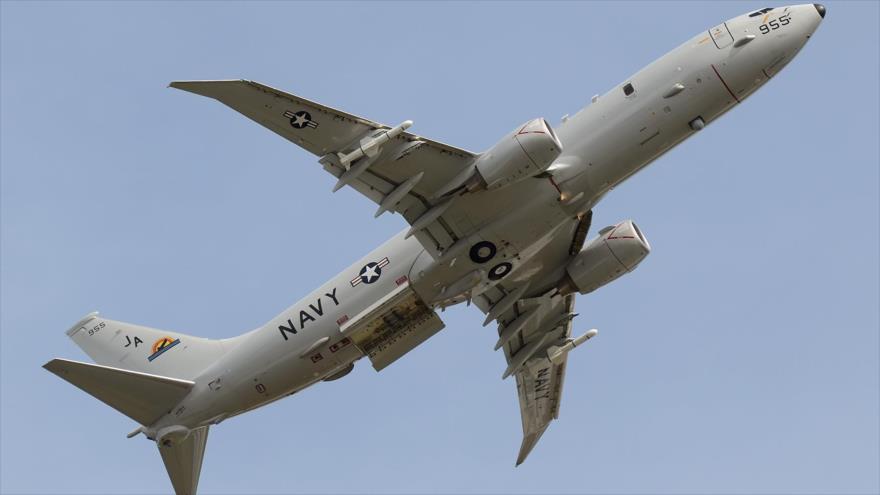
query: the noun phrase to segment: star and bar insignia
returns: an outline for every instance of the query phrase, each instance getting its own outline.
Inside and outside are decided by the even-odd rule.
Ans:
[[[390,263],[389,258],[385,257],[377,262],[371,262],[366,264],[360,271],[357,277],[356,277],[350,281],[351,287],[356,287],[362,283],[369,284],[373,283],[379,279],[381,275],[383,266],[384,267]]]
[[[308,127],[313,129],[317,128],[319,124],[312,120],[311,116],[308,112],[304,111],[293,112],[289,111],[285,111],[283,115],[290,120],[290,125],[295,128],[300,129]]]

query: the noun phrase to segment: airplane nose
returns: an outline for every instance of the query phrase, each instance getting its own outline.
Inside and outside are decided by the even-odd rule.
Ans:
[[[824,5],[820,4],[813,4],[816,9],[821,17],[824,19],[826,12],[826,8]]]

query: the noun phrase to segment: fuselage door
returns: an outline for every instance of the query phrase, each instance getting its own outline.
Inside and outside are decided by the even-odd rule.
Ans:
[[[729,46],[733,43],[733,38],[725,22],[719,25],[709,30],[709,32],[715,45],[719,49],[723,49]]]

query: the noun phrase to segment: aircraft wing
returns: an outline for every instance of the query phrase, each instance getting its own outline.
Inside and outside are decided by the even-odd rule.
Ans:
[[[470,171],[477,154],[406,132],[409,122],[393,128],[252,81],[240,80],[219,80],[215,81],[180,81],[170,83],[172,87],[215,99],[320,158],[323,168],[339,179],[337,186],[349,185],[379,205],[376,216],[385,211],[400,212],[411,225],[422,219],[413,235],[435,256],[459,238],[468,234],[469,225],[451,220],[453,215],[441,216],[446,210],[434,209],[434,215],[424,215],[435,206],[443,206],[439,197],[445,188]],[[381,145],[369,146],[386,139]]]
[[[508,279],[473,300],[487,316],[486,323],[497,320],[499,339],[495,347],[503,349],[507,367],[502,377],[515,376],[522,422],[523,436],[516,464],[522,464],[553,420],[558,419],[568,357],[568,352],[554,352],[571,340],[572,321],[574,317],[575,293],[563,296],[557,294],[549,280],[557,280],[558,274],[550,274],[546,281],[527,277]],[[562,266],[572,253],[577,253],[583,246],[592,218],[591,211],[562,232],[527,265],[522,268],[523,273],[533,272],[533,265]]]
[[[528,328],[522,331],[520,335],[504,345],[504,352],[508,367],[505,373],[511,373],[515,376],[520,407],[523,432],[523,437],[516,465],[522,464],[549,425],[551,421],[558,418],[567,361],[567,353],[555,365],[547,356],[547,348],[571,336],[571,318],[574,308],[574,295],[569,295],[564,297],[557,296],[550,307],[543,310],[538,309],[540,314],[533,318]],[[527,308],[523,310],[512,310],[501,318],[509,324],[529,312]],[[519,355],[524,352],[532,355],[521,364],[517,363],[522,360]],[[502,326],[498,332],[503,335],[504,327]]]

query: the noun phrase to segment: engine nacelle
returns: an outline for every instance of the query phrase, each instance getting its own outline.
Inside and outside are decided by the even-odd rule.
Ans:
[[[602,229],[599,236],[588,242],[569,264],[566,269],[566,277],[560,289],[562,293],[578,292],[584,294],[591,292],[609,283],[624,274],[633,271],[650,252],[650,244],[632,220],[626,220],[615,225]]]
[[[476,168],[487,189],[494,189],[506,186],[545,171],[562,152],[562,145],[549,124],[542,118],[537,118],[526,123],[507,135],[489,150],[481,155],[476,163]]]

